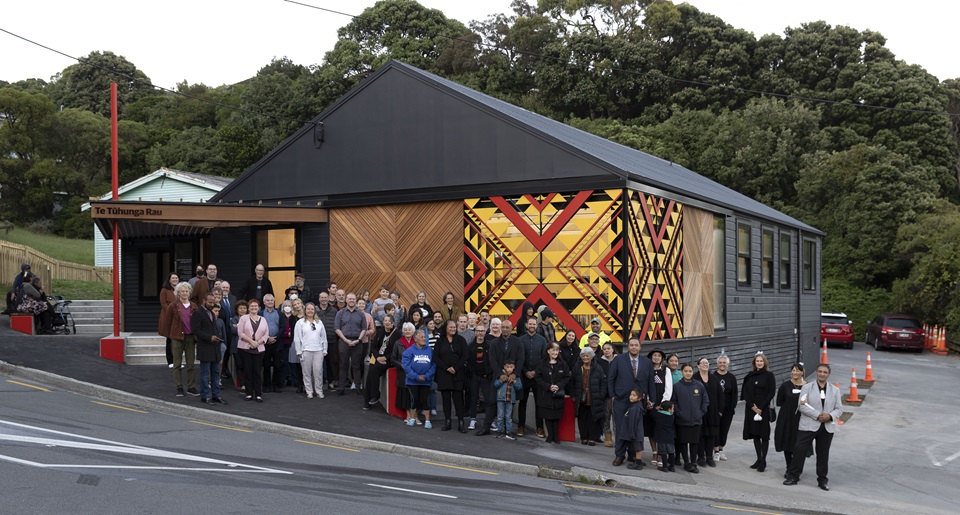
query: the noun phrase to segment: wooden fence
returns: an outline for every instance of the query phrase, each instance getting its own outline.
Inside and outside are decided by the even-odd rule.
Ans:
[[[57,279],[77,280],[91,282],[112,282],[112,267],[98,267],[67,262],[53,258],[26,246],[5,241],[0,241],[0,281],[7,283],[7,289],[11,286],[14,278],[20,271],[21,263],[27,263],[31,265],[31,271],[40,277],[45,290],[51,293],[52,289],[52,280]]]

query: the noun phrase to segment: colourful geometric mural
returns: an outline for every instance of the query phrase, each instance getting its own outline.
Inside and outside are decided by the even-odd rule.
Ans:
[[[492,316],[517,320],[524,301],[547,305],[558,316],[560,325],[575,330],[580,337],[592,318],[599,317],[613,341],[621,342],[626,334],[637,332],[643,341],[682,337],[682,206],[676,202],[629,191],[628,212],[624,218],[624,190],[615,189],[529,195],[464,199],[464,307],[471,311],[489,310]],[[622,226],[627,218],[630,228]]]
[[[597,317],[604,321],[603,328],[616,341],[620,341],[624,326],[622,317],[625,310],[623,286],[626,275],[623,264],[622,189],[466,199],[464,203],[464,286],[465,307],[472,311],[489,310],[492,316],[517,320],[524,301],[547,305],[557,314],[561,325],[582,334],[590,319]]]
[[[629,301],[629,309],[630,331],[639,333],[641,341],[683,338],[683,274],[682,270],[683,254],[682,205],[676,202],[631,190],[628,204],[629,224],[627,297]]]

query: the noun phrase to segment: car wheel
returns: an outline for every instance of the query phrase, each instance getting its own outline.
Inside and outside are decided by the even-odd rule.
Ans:
[[[853,342],[850,342],[846,347],[847,349],[852,350],[854,346]]]

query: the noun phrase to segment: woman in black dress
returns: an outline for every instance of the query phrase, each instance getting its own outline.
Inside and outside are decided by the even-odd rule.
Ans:
[[[457,323],[453,320],[447,320],[444,333],[439,336],[434,346],[433,359],[436,365],[435,381],[442,397],[442,403],[445,422],[441,431],[449,431],[452,427],[451,414],[452,416],[451,399],[455,408],[458,421],[458,431],[465,434],[463,395],[465,372],[465,365],[468,357],[466,340],[457,333]]]
[[[776,403],[780,408],[776,422],[775,435],[775,448],[777,452],[783,452],[787,468],[789,469],[792,459],[798,431],[798,427],[801,416],[797,409],[801,387],[805,384],[804,377],[804,366],[800,363],[795,363],[790,370],[791,378],[780,385],[777,392]]]
[[[749,467],[761,472],[765,470],[770,434],[770,407],[776,391],[775,377],[773,373],[768,370],[768,359],[759,351],[753,361],[753,370],[744,377],[741,390],[741,397],[745,402],[746,407],[743,431],[743,440],[753,440],[757,458],[756,462]]]
[[[702,420],[697,457],[697,465],[715,467],[714,452],[715,441],[720,431],[720,414],[724,408],[724,401],[717,378],[710,371],[710,361],[702,356],[697,363],[697,370],[694,375],[694,379],[700,381],[705,387],[709,402],[708,408]]]
[[[558,436],[559,422],[563,415],[565,404],[565,388],[571,376],[570,370],[567,365],[560,357],[560,348],[558,343],[550,342],[547,346],[546,352],[536,372],[537,389],[536,394],[537,416],[543,418],[547,432],[546,442],[560,444]]]

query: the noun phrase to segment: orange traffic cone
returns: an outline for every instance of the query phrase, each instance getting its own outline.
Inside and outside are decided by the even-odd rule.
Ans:
[[[946,346],[945,332],[945,328],[941,327],[939,331],[937,337],[937,341],[935,346],[933,350],[934,353],[940,355],[947,355],[948,353]]]
[[[861,402],[861,398],[859,400],[857,387],[858,387],[855,369],[853,367],[852,372],[851,385],[847,401],[852,403]]]
[[[865,382],[874,382],[875,380],[872,371],[871,356],[869,351],[867,355],[866,365],[866,369],[864,379]]]
[[[827,342],[824,338],[823,342],[823,346],[820,360],[820,364],[829,364],[828,358],[827,347]]]
[[[928,348],[929,336],[929,328],[927,324],[923,324],[924,340],[924,348]]]

